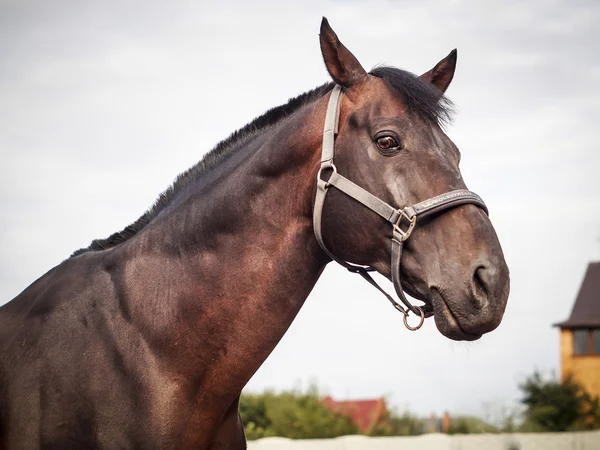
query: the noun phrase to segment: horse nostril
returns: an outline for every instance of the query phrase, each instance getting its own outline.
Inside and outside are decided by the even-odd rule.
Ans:
[[[478,266],[475,270],[473,277],[473,296],[476,301],[481,308],[487,303],[489,293],[490,279],[489,281],[490,274],[489,270],[484,266]]]

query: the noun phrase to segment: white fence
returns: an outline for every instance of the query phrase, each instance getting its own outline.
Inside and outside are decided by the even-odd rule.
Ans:
[[[332,439],[294,440],[283,438],[267,438],[248,442],[248,450],[397,450],[567,450],[600,450],[600,430],[590,432],[554,433],[500,434],[482,434],[460,435],[430,434],[407,437],[384,437],[348,436]]]

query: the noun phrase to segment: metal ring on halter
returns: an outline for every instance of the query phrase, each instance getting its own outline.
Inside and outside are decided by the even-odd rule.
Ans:
[[[337,169],[334,163],[330,161],[326,162],[328,163],[322,163],[317,175],[317,181],[324,181],[325,182],[325,186],[326,188],[330,186],[330,185],[327,181],[323,180],[322,180],[321,175],[324,169],[327,170],[327,169],[331,169],[333,175],[333,173],[337,173]]]
[[[425,319],[425,315],[422,309],[418,306],[414,306],[414,308],[418,309],[420,314],[420,322],[414,327],[413,327],[409,325],[407,320],[408,316],[408,312],[404,315],[403,319],[405,327],[409,330],[411,331],[415,331],[419,329],[423,324]]]

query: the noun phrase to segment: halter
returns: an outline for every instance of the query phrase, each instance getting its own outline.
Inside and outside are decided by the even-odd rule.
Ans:
[[[424,322],[426,314],[423,308],[410,303],[404,293],[400,278],[400,268],[403,244],[409,238],[417,223],[417,219],[464,204],[474,204],[488,213],[486,205],[478,195],[468,190],[454,190],[401,209],[393,207],[338,173],[333,161],[335,146],[335,139],[338,129],[342,88],[337,84],[331,93],[326,114],[323,137],[321,165],[317,177],[317,190],[314,208],[313,225],[316,238],[320,246],[329,257],[353,273],[357,273],[382,293],[399,312],[403,313],[405,327],[412,331],[418,330]],[[380,287],[368,272],[375,271],[374,267],[356,265],[336,257],[327,248],[322,237],[322,213],[326,195],[331,185],[356,200],[379,215],[392,225],[391,253],[391,274],[395,291],[405,308]],[[414,327],[409,325],[407,320],[410,311],[420,317],[419,323]],[[327,173],[331,174],[327,180],[321,177]],[[427,317],[433,314],[429,311]]]

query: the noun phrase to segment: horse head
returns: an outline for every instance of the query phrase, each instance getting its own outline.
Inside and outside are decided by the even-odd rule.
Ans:
[[[367,73],[352,53],[344,46],[324,18],[321,28],[320,43],[325,65],[334,82],[342,88],[335,142],[335,166],[328,166],[385,203],[400,209],[446,193],[468,192],[459,168],[460,152],[441,127],[449,117],[450,105],[444,94],[454,76],[457,54],[455,50],[420,77],[395,68],[382,67]],[[322,217],[323,242],[337,259],[371,267],[392,280],[395,274],[403,280],[403,287],[411,296],[426,303],[419,308],[427,315],[433,314],[438,330],[449,338],[457,340],[475,340],[500,325],[509,293],[509,273],[498,238],[483,204],[475,201],[451,206],[418,219],[409,239],[403,242],[402,264],[397,268],[390,262],[393,227],[350,196],[331,188]]]

